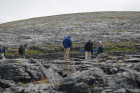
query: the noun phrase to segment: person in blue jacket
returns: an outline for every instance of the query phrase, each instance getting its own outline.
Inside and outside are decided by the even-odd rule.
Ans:
[[[68,60],[69,50],[70,52],[70,47],[72,46],[72,42],[71,37],[69,34],[63,41],[64,51],[64,60]]]
[[[1,47],[0,49],[0,53],[3,59],[5,60],[6,51],[9,49],[6,47]]]

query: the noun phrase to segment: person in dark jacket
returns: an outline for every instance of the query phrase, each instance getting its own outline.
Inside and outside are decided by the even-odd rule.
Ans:
[[[91,57],[92,52],[93,54],[93,40],[89,40],[85,45],[85,60],[89,60]]]
[[[9,49],[6,47],[1,47],[0,49],[0,53],[3,59],[5,60],[6,51]]]
[[[23,45],[22,44],[19,48],[20,59],[21,58],[25,59],[25,49],[27,46],[27,44]]]
[[[69,34],[63,41],[64,51],[64,60],[68,60],[69,50],[70,52],[70,47],[72,46],[72,42],[71,37]]]

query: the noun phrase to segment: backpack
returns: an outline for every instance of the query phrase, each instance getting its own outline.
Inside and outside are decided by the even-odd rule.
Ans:
[[[19,53],[22,53],[22,46],[20,46],[19,49]]]

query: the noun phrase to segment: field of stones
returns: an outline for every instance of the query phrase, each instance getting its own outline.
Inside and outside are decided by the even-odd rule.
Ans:
[[[4,60],[0,59],[0,93],[140,93],[140,35],[140,12],[94,12],[90,13],[85,13],[69,14],[52,16],[36,18],[29,19],[6,23],[0,25],[0,46],[7,46],[9,49],[6,54],[6,59]],[[84,53],[79,53],[79,50],[84,48],[85,43],[90,40],[94,41],[93,49],[97,49],[98,41],[102,41],[106,48],[105,54],[100,60],[96,60],[97,53],[93,53],[91,60],[84,60]],[[64,56],[63,51],[62,40],[70,34],[73,42],[69,56],[70,60],[65,62],[61,62]],[[19,46],[26,43],[28,44],[26,51],[26,59],[20,59],[17,51]]]

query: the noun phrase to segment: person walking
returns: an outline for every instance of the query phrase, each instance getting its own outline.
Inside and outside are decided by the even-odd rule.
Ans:
[[[69,55],[70,47],[72,46],[72,42],[71,37],[69,34],[63,41],[64,53],[64,61],[69,60],[68,55]]]
[[[19,48],[20,59],[21,58],[25,59],[25,49],[27,46],[27,44],[23,45],[22,44]]]
[[[89,40],[85,45],[85,60],[89,60],[91,57],[92,52],[93,54],[93,40]]]
[[[1,47],[0,49],[0,53],[2,57],[3,60],[5,60],[6,51],[9,49],[6,47]]]
[[[99,60],[101,56],[105,51],[105,47],[100,40],[99,42],[97,54],[98,54],[98,58]]]

